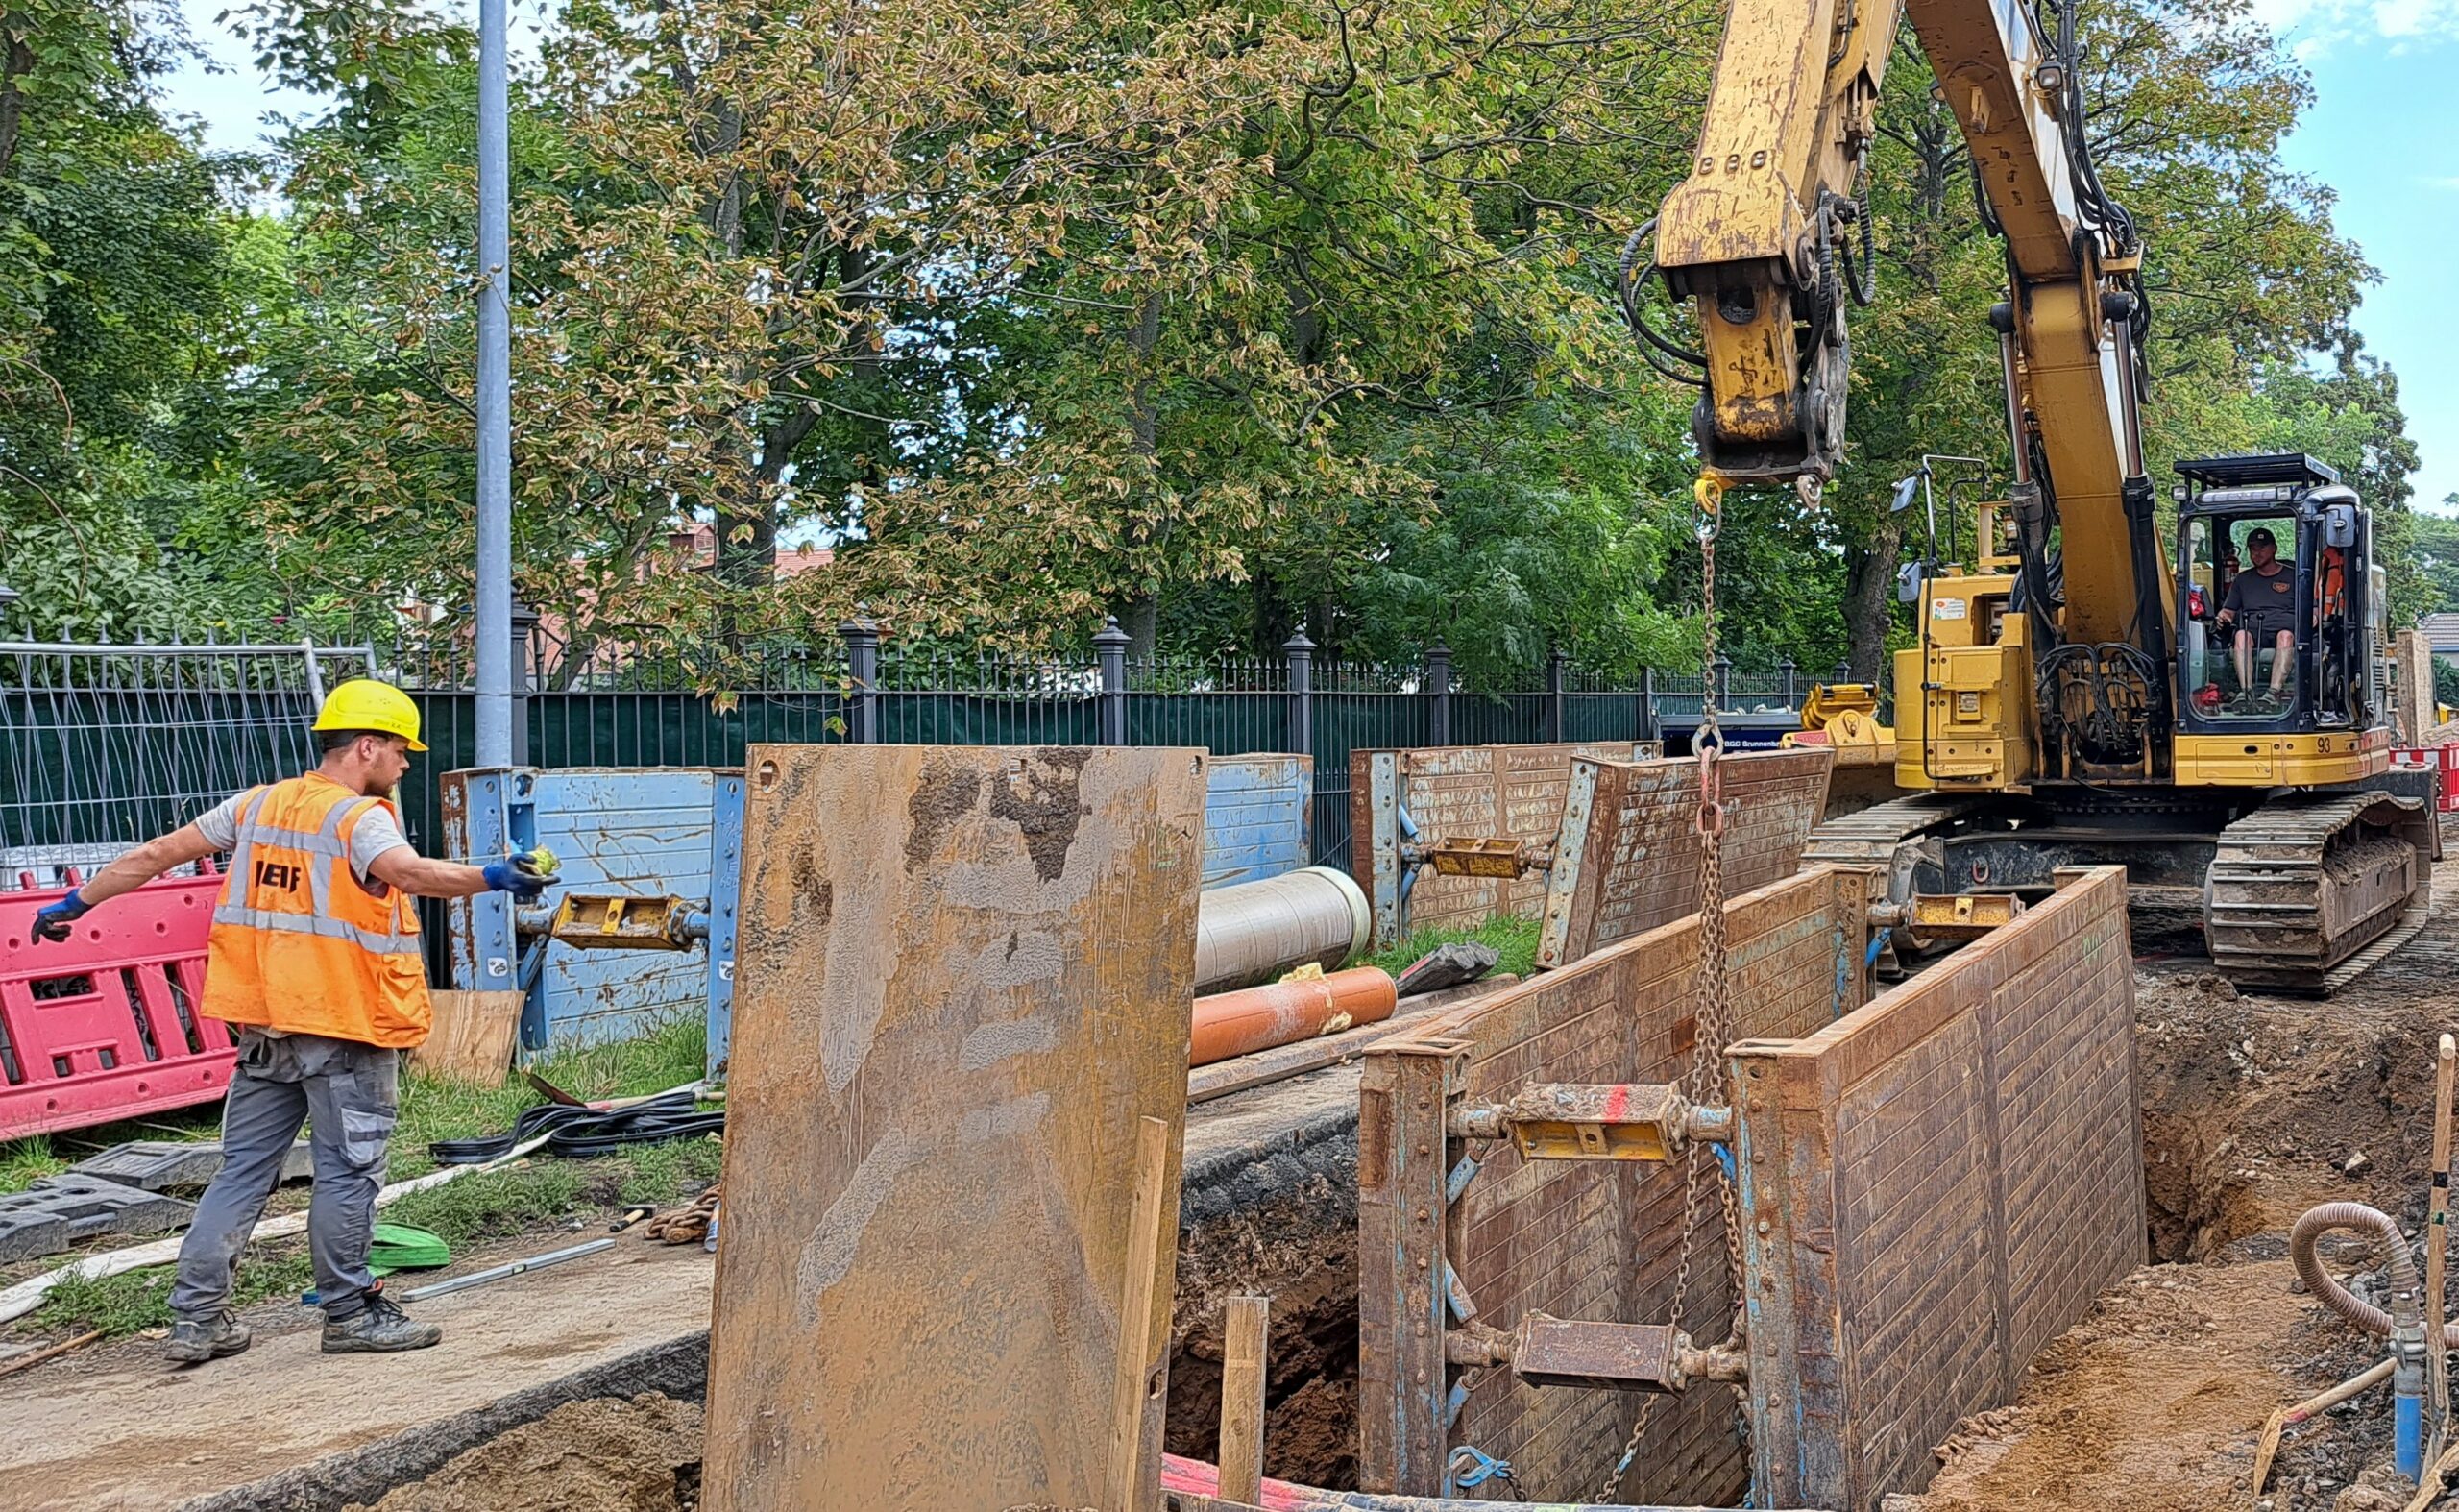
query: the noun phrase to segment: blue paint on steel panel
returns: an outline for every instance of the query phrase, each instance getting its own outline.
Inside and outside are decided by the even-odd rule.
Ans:
[[[577,769],[539,772],[536,787],[538,840],[559,855],[562,890],[707,898],[715,775],[707,768]],[[594,1042],[637,1036],[662,1017],[707,1012],[707,958],[698,952],[596,951],[553,945],[533,1001],[537,1002],[546,1042]]]
[[[1206,829],[1203,887],[1207,889],[1278,875],[1307,866],[1307,818],[1312,796],[1312,759],[1296,755],[1263,754],[1214,758],[1207,766]]]
[[[744,779],[737,772],[716,778],[710,853],[710,931],[705,942],[707,981],[707,1069],[711,1079],[723,1082],[728,1066],[741,882],[741,862],[744,808]]]

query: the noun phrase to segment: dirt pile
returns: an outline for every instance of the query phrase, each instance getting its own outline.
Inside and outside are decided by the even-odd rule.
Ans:
[[[424,1480],[392,1490],[370,1509],[354,1505],[348,1512],[693,1512],[697,1506],[703,1427],[702,1405],[652,1393],[626,1399],[611,1397],[575,1402],[457,1456]]]
[[[2366,1201],[2399,1219],[2412,1237],[2422,1231],[2427,1186],[2434,1045],[2441,1033],[2459,1030],[2459,920],[2446,915],[2406,949],[2327,1003],[2241,994],[2196,961],[2147,962],[2138,973],[2138,1035],[2150,1252],[2155,1260],[2103,1298],[2095,1313],[2039,1356],[2012,1405],[1966,1421],[1938,1451],[1942,1469],[1925,1495],[1889,1497],[1887,1512],[1974,1512],[2009,1507],[2151,1512],[2355,1512],[2392,1495],[2389,1393],[2380,1389],[2288,1431],[2263,1499],[2250,1494],[2255,1436],[2271,1411],[2360,1372],[2381,1353],[2292,1286],[2285,1233],[2300,1212],[2325,1200]],[[2326,1240],[2324,1259],[2360,1290],[2374,1285],[2378,1259],[2359,1244]]]

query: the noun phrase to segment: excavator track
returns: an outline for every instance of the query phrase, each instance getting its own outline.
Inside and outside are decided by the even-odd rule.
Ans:
[[[2205,887],[2204,916],[2206,942],[2216,968],[2235,986],[2325,996],[2351,981],[2419,933],[2430,910],[2432,814],[2415,799],[2369,792],[2311,793],[2275,800],[2223,829]]]
[[[1918,793],[1890,799],[1822,822],[1813,830],[1804,852],[1803,865],[1831,864],[1846,866],[1890,867],[1904,843],[1951,831],[1968,818],[1986,812],[1993,805],[1994,795]]]

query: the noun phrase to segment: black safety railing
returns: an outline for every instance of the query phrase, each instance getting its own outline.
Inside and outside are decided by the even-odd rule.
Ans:
[[[580,642],[529,616],[516,665],[515,761],[541,768],[738,766],[758,743],[1195,745],[1225,755],[1289,750],[1315,761],[1314,860],[1345,868],[1350,861],[1350,757],[1353,750],[1451,744],[1664,740],[1683,749],[1708,690],[1725,711],[1795,710],[1816,677],[1788,662],[1746,671],[1721,660],[1705,674],[1643,671],[1636,680],[1582,670],[1559,652],[1505,687],[1469,687],[1439,642],[1409,665],[1360,665],[1325,658],[1302,630],[1270,658],[1129,657],[1129,636],[1110,622],[1081,651],[1028,656],[962,651],[886,641],[877,627],[858,621],[818,638],[748,641],[687,655],[659,627],[596,627]],[[130,698],[162,701],[132,676],[159,676],[110,647],[46,648],[46,659],[0,657],[0,728],[41,723],[53,746],[82,753],[70,769],[107,774],[128,835],[78,834],[82,850],[186,818],[219,793],[273,774],[187,761],[163,764],[158,752],[200,742],[253,768],[270,700],[227,703],[228,741],[203,695],[234,660],[190,639],[179,664],[215,669],[183,674],[184,702],[149,726]],[[347,656],[321,651],[331,676],[371,671],[410,690],[421,705],[429,750],[401,794],[412,841],[432,852],[440,840],[437,775],[475,764],[475,656],[465,624],[329,622],[310,617],[246,630],[250,646],[348,646]],[[64,803],[93,806],[96,794],[38,774],[51,759],[0,765],[0,850],[66,838],[42,811]],[[159,768],[183,774],[148,786],[140,774]],[[302,690],[291,687],[280,718],[294,717]]]

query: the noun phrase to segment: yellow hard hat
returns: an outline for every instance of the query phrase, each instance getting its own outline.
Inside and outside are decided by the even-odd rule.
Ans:
[[[333,688],[325,698],[312,728],[317,731],[369,730],[402,737],[412,751],[425,752],[427,748],[419,739],[421,720],[416,703],[401,690],[383,682],[362,678],[346,681]]]

